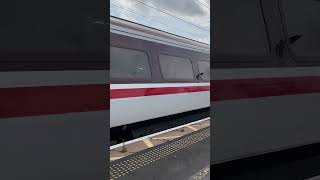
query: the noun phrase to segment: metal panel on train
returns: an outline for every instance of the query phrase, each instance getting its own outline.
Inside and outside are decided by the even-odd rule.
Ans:
[[[320,105],[320,63],[320,47],[318,39],[320,12],[320,1],[312,1],[286,0],[281,1],[275,0],[247,0],[239,2],[235,0],[217,0],[212,4],[214,15],[214,34],[213,39],[216,44],[213,48],[211,75],[211,84],[213,88],[211,92],[211,115],[215,121],[212,127],[213,135],[211,139],[211,163],[215,164],[247,157],[320,142],[320,122],[316,119],[320,116],[318,109]]]
[[[108,125],[109,110],[108,103],[108,83],[106,10],[106,1],[59,0],[11,1],[4,1],[0,7],[1,20],[0,39],[0,138],[1,145],[0,154],[0,179],[10,180],[25,179],[42,180],[103,179],[108,172],[105,159],[108,153],[106,149],[108,145],[107,136],[109,130]]]

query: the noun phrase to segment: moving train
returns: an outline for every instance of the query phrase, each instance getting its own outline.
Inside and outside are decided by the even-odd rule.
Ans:
[[[108,94],[108,75],[107,52],[108,46],[106,42],[107,30],[107,24],[103,22],[108,18],[106,13],[107,1],[56,0],[50,1],[35,0],[31,2],[21,1],[9,1],[3,1],[0,9],[2,16],[0,32],[0,138],[1,145],[0,152],[0,179],[10,180],[25,179],[41,180],[45,179],[49,180],[56,179],[64,180],[75,179],[81,180],[96,179],[105,179],[108,166],[104,159],[109,156],[105,150],[108,146],[108,119],[109,115]]]
[[[211,116],[213,120],[211,142],[211,164],[218,164],[269,153],[320,143],[320,123],[319,119],[320,95],[320,43],[319,39],[320,19],[320,2],[311,0],[304,1],[298,0],[264,0],[260,1],[248,0],[243,1],[231,0],[215,0],[212,5],[213,17],[213,47],[211,63]]]
[[[175,35],[139,24],[131,22],[114,17],[110,17],[110,104],[110,127],[128,127],[128,125],[144,122],[163,117],[206,108],[209,108],[210,104],[209,94],[210,88],[210,70],[209,45]]]

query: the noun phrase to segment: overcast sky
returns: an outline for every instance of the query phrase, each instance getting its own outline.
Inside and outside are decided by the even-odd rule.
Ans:
[[[110,0],[110,9],[111,15],[125,19],[158,29],[182,36],[209,44],[210,42],[210,0]]]

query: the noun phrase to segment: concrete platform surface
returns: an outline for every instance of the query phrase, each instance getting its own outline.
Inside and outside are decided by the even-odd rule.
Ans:
[[[171,141],[164,143],[125,157],[111,162],[110,169],[110,180],[118,179],[123,180],[206,180],[210,179],[210,170],[209,166],[210,162],[210,127],[207,127]]]

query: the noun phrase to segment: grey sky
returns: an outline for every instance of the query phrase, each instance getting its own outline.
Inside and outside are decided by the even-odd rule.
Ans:
[[[110,9],[111,15],[159,29],[175,34],[199,41],[210,44],[210,0],[110,0]],[[174,16],[178,18],[172,17]]]

